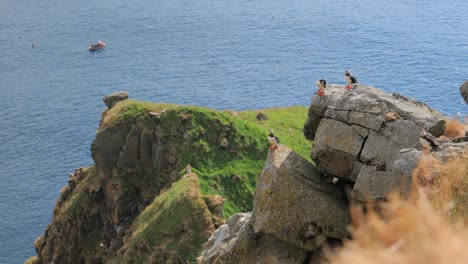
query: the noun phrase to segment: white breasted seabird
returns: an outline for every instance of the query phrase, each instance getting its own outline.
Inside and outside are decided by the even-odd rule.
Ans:
[[[436,148],[441,145],[440,144],[439,140],[435,137],[430,134],[426,133],[426,131],[422,131],[420,134],[420,143],[423,147],[429,151],[432,149]]]
[[[274,135],[272,130],[269,130],[268,139],[268,140],[270,144],[270,150],[274,150],[277,149],[280,142],[280,140]]]
[[[357,78],[356,78],[350,74],[349,70],[345,70],[345,80],[347,83],[346,89],[351,90],[353,88],[353,84],[359,83],[358,82]]]
[[[316,82],[316,85],[319,90],[318,89],[317,93],[319,96],[323,96],[324,94],[324,93],[326,86],[326,80],[322,79],[321,79]]]

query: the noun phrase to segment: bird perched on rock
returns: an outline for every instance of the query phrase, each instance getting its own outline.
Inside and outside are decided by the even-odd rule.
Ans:
[[[270,144],[270,150],[274,150],[277,149],[280,142],[279,138],[274,135],[272,130],[269,130],[268,139],[268,140]]]
[[[425,131],[422,131],[420,134],[420,142],[421,144],[427,151],[428,152],[432,149],[436,148],[441,145],[440,144],[439,140],[435,137]]]
[[[358,82],[357,78],[356,78],[350,74],[349,70],[345,70],[345,80],[347,83],[346,89],[351,90],[353,88],[353,84],[359,83]]]
[[[322,96],[323,96],[325,92],[324,91],[326,87],[326,80],[322,79],[321,79],[319,80],[318,80],[316,84],[319,90],[317,91],[317,95]]]

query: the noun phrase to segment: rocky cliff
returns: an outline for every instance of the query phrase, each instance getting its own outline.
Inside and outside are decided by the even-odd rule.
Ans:
[[[278,149],[269,152],[264,169],[260,176],[255,194],[254,209],[252,213],[234,215],[212,235],[205,246],[206,250],[201,257],[201,263],[306,263],[317,253],[313,251],[317,249],[328,239],[343,239],[349,236],[346,228],[350,221],[347,208],[346,200],[339,185],[334,185],[326,178],[319,175],[313,165],[286,146],[281,145]]]
[[[198,259],[200,263],[314,263],[322,258],[322,245],[339,245],[350,236],[348,229],[350,218],[348,211],[350,203],[384,198],[389,192],[407,193],[412,183],[412,171],[422,155],[419,134],[423,129],[436,136],[443,135],[446,120],[441,114],[424,104],[397,94],[389,94],[372,87],[358,85],[350,92],[342,86],[330,85],[323,96],[314,95],[306,117],[298,114],[299,108],[291,108],[289,112],[282,109],[263,110],[261,119],[257,118],[257,112],[221,112],[198,107],[145,103],[126,99],[128,94],[117,94],[106,98],[107,109],[104,113],[91,149],[95,165],[77,170],[70,176],[68,184],[62,191],[54,211],[54,216],[44,235],[34,242],[38,255],[27,263],[181,263],[194,262],[204,243],[204,249]],[[441,160],[453,155],[468,153],[468,146],[464,137],[445,142],[431,153]],[[271,128],[275,129],[284,145],[267,153],[266,131]],[[314,141],[310,157],[310,144],[306,139]],[[231,216],[226,222],[224,216]]]
[[[320,263],[323,259],[321,248],[325,243],[333,247],[349,237],[347,230],[350,220],[348,209],[350,202],[357,203],[361,201],[376,200],[383,198],[391,192],[407,193],[412,185],[412,172],[422,155],[419,134],[423,129],[439,137],[444,131],[445,119],[441,114],[424,104],[397,94],[389,94],[372,87],[358,85],[355,89],[349,91],[342,86],[332,85],[327,88],[324,96],[315,95],[312,100],[304,126],[303,131],[306,138],[314,141],[311,156],[316,166],[303,159],[286,146],[281,145],[278,149],[269,152],[263,171],[259,177],[254,200],[253,212],[234,215],[210,237],[200,258],[200,263]],[[441,160],[450,156],[468,153],[468,144],[461,142],[463,137],[443,143],[439,148],[430,152]]]
[[[196,107],[149,103],[127,100],[128,93],[116,93],[103,98],[109,109],[104,111],[91,151],[95,164],[87,168],[81,168],[70,174],[67,186],[62,189],[54,211],[53,217],[43,236],[37,239],[34,244],[38,254],[30,263],[125,263],[135,261],[146,263],[186,263],[195,259],[201,246],[215,229],[224,222],[225,215],[229,216],[235,212],[252,210],[252,202],[257,176],[261,170],[267,151],[264,123],[246,122],[248,113],[235,114]],[[187,170],[193,172],[185,179],[181,179]]]
[[[361,200],[382,198],[389,192],[402,186],[409,187],[411,180],[398,173],[397,169],[393,167],[396,157],[400,150],[406,148],[415,148],[420,150],[419,135],[421,131],[425,130],[436,136],[442,135],[445,122],[445,118],[441,114],[422,103],[398,94],[389,94],[375,88],[361,85],[354,89],[349,91],[340,86],[333,85],[326,89],[326,96],[315,96],[312,100],[309,110],[309,114],[304,126],[304,135],[310,140],[314,140],[314,147],[312,151],[312,158],[316,163],[320,173],[349,182],[354,183],[353,191],[356,197]]]

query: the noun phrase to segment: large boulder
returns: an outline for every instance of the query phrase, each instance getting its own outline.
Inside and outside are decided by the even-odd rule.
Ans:
[[[121,91],[119,92],[114,92],[107,95],[103,97],[103,100],[106,105],[108,108],[112,108],[117,102],[128,99],[129,97],[129,93],[125,91]]]
[[[328,238],[335,239],[349,238],[347,227],[350,222],[350,218],[341,187],[333,184],[325,177],[320,176],[312,164],[284,145],[280,145],[276,150],[269,152],[265,166],[258,180],[254,201],[254,209],[252,213],[234,215],[227,222],[216,230],[205,245],[205,249],[200,258],[201,264],[216,263],[239,263],[243,264],[270,263],[308,263],[312,256],[316,255],[317,250]]]
[[[460,90],[461,95],[466,103],[468,104],[468,81],[466,81],[461,85]]]
[[[253,231],[251,219],[251,213],[238,213],[229,218],[227,223],[218,228],[209,239],[205,245],[205,250],[200,258],[200,264],[235,263],[243,264],[272,263],[278,263],[295,264],[303,263],[308,253],[303,250],[281,241],[271,236],[256,236]]]
[[[320,176],[312,164],[284,145],[280,145],[278,149],[269,153],[263,171],[259,177],[254,199],[253,222],[253,229],[256,234],[270,235],[282,241],[287,242],[300,248],[310,251],[317,249],[329,237],[343,239],[349,235],[346,228],[350,221],[346,204],[337,186],[327,182],[325,177]]]
[[[354,89],[349,91],[338,85],[329,85],[324,96],[314,96],[310,105],[308,117],[304,126],[304,135],[309,139],[314,141],[312,156],[320,172],[325,175],[356,183],[354,187],[354,192],[359,199],[378,199],[384,197],[388,192],[401,188],[407,189],[410,182],[397,170],[393,166],[400,150],[407,148],[421,149],[418,136],[423,129],[436,136],[440,136],[443,132],[445,120],[442,114],[432,109],[425,104],[397,94],[389,94],[373,87],[359,85]]]

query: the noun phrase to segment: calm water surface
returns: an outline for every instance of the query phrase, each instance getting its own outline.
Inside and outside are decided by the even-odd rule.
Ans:
[[[67,174],[75,168],[91,165],[90,148],[103,107],[102,96],[115,90],[126,90],[136,99],[201,105],[219,109],[247,109],[294,105],[307,105],[314,90],[314,81],[324,77],[331,83],[342,83],[343,70],[347,68],[363,83],[373,85],[389,92],[397,92],[421,100],[448,115],[468,115],[468,107],[462,103],[458,88],[468,76],[468,2],[464,0],[437,1],[433,0],[392,1],[372,0],[339,1],[319,0],[278,1],[216,0],[133,1],[105,0],[58,1],[0,0],[0,251],[0,263],[21,263],[28,257],[34,255],[33,240],[42,234],[50,220],[60,189],[66,184]],[[87,52],[87,45],[100,39],[109,43],[105,51],[94,53]]]

